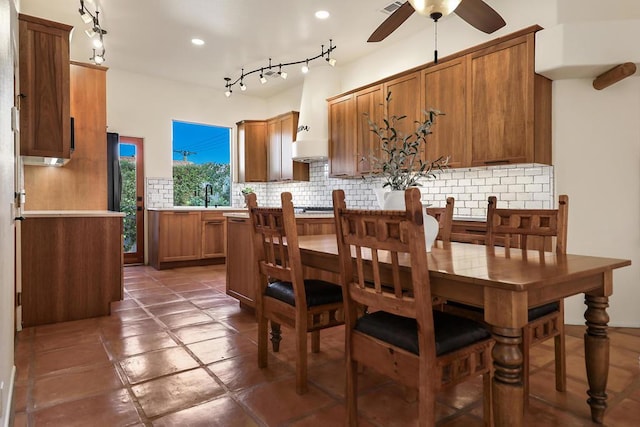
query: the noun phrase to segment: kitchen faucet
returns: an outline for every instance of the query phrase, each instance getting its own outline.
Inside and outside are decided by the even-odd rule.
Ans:
[[[209,196],[212,195],[213,195],[213,189],[211,184],[206,184],[205,189],[204,202],[205,200],[205,208],[207,208],[209,204],[210,200]]]

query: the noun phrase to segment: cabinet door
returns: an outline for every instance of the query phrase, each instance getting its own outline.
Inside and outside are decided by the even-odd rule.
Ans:
[[[354,98],[352,94],[347,95],[330,101],[328,106],[329,110],[329,160],[330,176],[335,177],[343,177],[354,176],[356,173],[356,166],[355,125]]]
[[[238,180],[241,182],[267,182],[267,159],[266,122],[262,121],[243,121],[238,123]]]
[[[225,220],[221,214],[212,215],[208,213],[202,213],[202,258],[220,258],[225,257],[226,251],[226,231]]]
[[[228,237],[227,241],[226,286],[226,293],[238,299],[241,303],[255,308],[255,296],[254,285],[256,270],[256,266],[252,244],[252,228],[249,218],[236,218],[232,217],[227,219],[227,233]]]
[[[384,108],[384,98],[382,85],[377,85],[370,88],[365,89],[354,94],[355,101],[356,129],[356,141],[357,159],[356,170],[358,174],[365,174],[373,172],[374,162],[372,157],[381,158],[381,152],[380,148],[381,142],[379,138],[371,129],[369,120],[379,126],[383,126]]]
[[[432,161],[442,156],[449,156],[449,165],[454,168],[469,166],[470,162],[467,151],[466,124],[467,119],[466,96],[466,59],[462,57],[426,69],[423,73],[423,89],[421,105],[425,111],[432,109],[438,110],[444,114],[437,116],[431,129],[433,133],[427,137],[425,161]]]
[[[294,124],[294,113],[290,113],[281,118],[280,122],[281,136],[281,180],[290,180],[294,179],[294,166],[292,158],[292,145],[294,138],[294,131],[297,127],[297,116],[295,119],[295,127]]]
[[[471,134],[472,162],[473,166],[507,163],[521,163],[533,160],[534,134],[534,68],[533,33],[497,45],[477,52],[470,55],[470,69],[469,78],[471,114],[469,118],[467,131]]]
[[[160,216],[159,235],[159,261],[162,262],[192,260],[200,258],[201,246],[201,227],[200,212],[196,211],[180,212],[162,212]]]
[[[383,91],[385,98],[390,91],[391,93],[391,101],[387,105],[386,118],[387,116],[390,120],[392,116],[407,116],[396,124],[396,128],[406,135],[412,134],[416,129],[415,121],[420,121],[424,118],[420,106],[420,72],[415,72],[410,74],[388,81],[383,84]]]
[[[278,119],[274,119],[267,122],[268,158],[268,181],[280,181],[282,178],[282,138],[281,134],[282,128],[282,122]]]
[[[20,70],[20,151],[21,155],[66,158],[70,158],[71,135],[70,130],[70,80],[69,57],[69,33],[72,27],[20,14],[19,19],[19,32],[20,48],[19,52]]]

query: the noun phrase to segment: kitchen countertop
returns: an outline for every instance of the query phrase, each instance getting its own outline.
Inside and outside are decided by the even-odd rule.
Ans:
[[[329,218],[333,218],[333,212],[326,213],[296,213],[294,217],[299,218],[312,219],[315,218],[323,219]],[[249,218],[249,214],[245,211],[246,212],[230,212],[223,214],[223,216],[233,218]]]
[[[248,208],[243,208],[227,206],[209,207],[206,208],[202,206],[173,206],[175,207],[163,208],[147,208],[148,211],[246,211]]]
[[[39,211],[23,211],[22,216],[26,218],[41,218],[64,217],[123,217],[126,215],[121,212],[102,210],[43,210]]]
[[[333,218],[333,212],[319,213],[316,212],[312,213],[295,213],[296,218]],[[454,216],[452,220],[457,221],[482,222],[486,222],[486,218],[478,217],[462,217]],[[248,218],[249,216],[248,212],[244,208],[242,212],[231,212],[225,213],[222,215],[226,217],[239,218]]]

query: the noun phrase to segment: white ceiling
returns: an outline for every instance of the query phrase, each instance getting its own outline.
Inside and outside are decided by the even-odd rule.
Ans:
[[[330,55],[343,64],[370,53],[380,45],[365,42],[371,33],[387,16],[379,11],[393,0],[95,0],[94,4],[84,1],[92,12],[98,5],[100,12],[100,25],[109,32],[105,37],[106,57],[104,66],[214,87],[224,91],[224,77],[238,78],[243,67],[246,72],[266,65],[271,56],[274,64],[297,61],[318,55],[323,44],[327,46],[330,38],[338,48]],[[78,14],[79,0],[20,0],[20,12],[75,26],[71,46],[71,59],[88,63],[91,56],[91,43],[84,33],[85,25]],[[287,70],[290,77],[286,82],[275,78],[267,84],[261,85],[256,74],[244,81],[251,89],[251,95],[266,97],[301,82],[302,78],[298,65]],[[393,43],[433,24],[426,18],[415,14],[382,43]],[[321,9],[329,11],[332,16],[323,22],[314,17],[314,12]],[[190,40],[195,37],[203,39],[207,44],[199,47],[192,45]],[[445,19],[460,19],[454,14]],[[320,65],[320,59],[309,66]]]

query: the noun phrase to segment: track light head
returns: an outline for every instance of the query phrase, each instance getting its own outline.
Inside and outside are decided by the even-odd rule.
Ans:
[[[326,60],[329,64],[331,67],[335,67],[336,63],[337,63],[336,59],[327,57]]]

